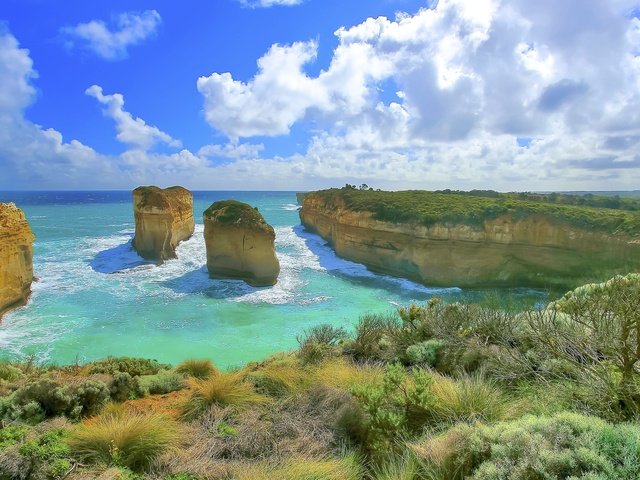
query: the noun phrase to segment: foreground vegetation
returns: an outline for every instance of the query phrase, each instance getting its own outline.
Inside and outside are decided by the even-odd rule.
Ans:
[[[640,479],[640,374],[640,275],[634,274],[580,287],[543,308],[519,311],[457,303],[447,304],[434,297],[425,305],[410,305],[391,315],[363,315],[353,332],[325,323],[298,336],[299,349],[223,373],[207,360],[188,360],[174,367],[146,359],[110,358],[83,365],[61,367],[43,366],[30,362],[0,364],[0,479],[277,479],[292,480],[351,479],[530,480],[545,479]]]
[[[640,235],[640,200],[633,198],[625,198],[590,195],[539,194],[525,193],[500,193],[492,191],[478,191],[464,192],[447,190],[433,192],[418,190],[391,192],[368,189],[358,189],[349,185],[340,189],[331,189],[313,192],[331,202],[341,200],[351,209],[358,211],[371,211],[375,218],[382,221],[405,222],[414,222],[428,226],[440,222],[449,222],[480,225],[485,221],[507,214],[518,220],[534,215],[543,215],[551,219],[581,228],[597,230],[612,234]]]

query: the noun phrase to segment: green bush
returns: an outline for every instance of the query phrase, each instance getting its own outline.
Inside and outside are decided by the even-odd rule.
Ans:
[[[21,479],[25,478],[34,479],[52,479],[63,478],[64,474],[68,472],[71,467],[71,461],[69,457],[70,450],[66,442],[69,434],[67,430],[60,428],[54,428],[34,437],[32,431],[27,434],[30,439],[26,437],[21,438],[11,452],[5,449],[4,453],[14,457],[9,461],[0,461],[0,479]],[[8,460],[8,455],[3,458]]]
[[[140,358],[122,357],[108,357],[105,359],[99,360],[89,363],[90,373],[95,374],[108,374],[113,375],[118,372],[127,373],[132,376],[153,375],[164,369],[170,369],[171,365],[159,363],[157,360]]]
[[[387,360],[393,358],[396,353],[393,338],[401,329],[401,323],[395,316],[391,315],[367,314],[360,317],[356,329],[355,339],[351,342],[345,345],[345,351],[356,359],[367,360]]]
[[[185,388],[185,380],[183,376],[176,372],[164,370],[166,371],[161,371],[155,375],[146,375],[139,378],[140,387],[143,392],[149,394],[165,394]]]
[[[144,393],[140,383],[139,377],[132,377],[129,373],[123,372],[116,372],[113,376],[109,387],[111,399],[117,402],[123,402],[127,400],[139,397]]]
[[[18,368],[8,363],[0,363],[0,380],[13,381],[23,376],[22,371]]]
[[[435,367],[438,357],[438,351],[444,346],[444,342],[433,339],[427,341],[412,345],[407,348],[405,353],[408,364],[425,364],[431,367]]]
[[[551,417],[541,417],[527,416],[515,421],[499,423],[495,425],[458,426],[438,437],[428,439],[416,448],[434,471],[440,472],[440,478],[452,480],[507,480],[562,479],[627,480],[640,478],[640,427],[636,424],[625,424],[613,425],[594,417],[588,417],[573,413],[562,413]]]
[[[0,429],[0,450],[10,446],[21,442],[25,437],[28,431],[28,427],[17,425],[19,426],[10,425]]]
[[[10,400],[10,404],[6,406],[3,415],[12,418],[17,418],[29,422],[36,423],[45,418],[57,416],[65,416],[72,419],[77,419],[81,417],[95,415],[102,409],[109,399],[109,389],[105,383],[99,380],[89,379],[82,379],[69,384],[61,384],[54,380],[45,378],[28,383],[16,391]]]
[[[218,370],[210,360],[206,359],[187,359],[177,365],[175,371],[181,374],[195,378],[201,379],[205,379],[215,374],[219,373]]]
[[[376,457],[387,455],[397,447],[396,441],[409,429],[418,431],[424,424],[427,415],[435,400],[430,390],[432,379],[425,371],[414,369],[409,376],[401,365],[396,364],[387,366],[381,385],[356,386],[351,389],[366,417],[366,424],[357,426],[351,425],[358,428],[356,435],[351,435],[364,442],[363,448]]]

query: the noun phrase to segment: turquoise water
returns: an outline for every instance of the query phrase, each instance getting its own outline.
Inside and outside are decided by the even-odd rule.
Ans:
[[[488,292],[430,288],[401,279],[370,273],[363,266],[338,258],[319,236],[305,232],[299,223],[295,192],[195,192],[196,231],[193,237],[177,247],[178,258],[158,266],[142,261],[130,247],[134,226],[130,192],[0,192],[0,202],[13,201],[25,211],[36,237],[34,271],[39,280],[33,286],[33,294],[28,305],[5,315],[0,326],[0,358],[11,360],[32,354],[42,361],[60,363],[83,362],[111,355],[142,356],[174,364],[186,358],[211,358],[218,366],[225,367],[263,358],[273,352],[296,348],[296,336],[315,324],[326,323],[352,327],[363,312],[391,312],[398,306],[439,296],[448,300],[481,299]],[[255,288],[238,281],[208,279],[201,213],[214,201],[232,197],[256,206],[276,230],[276,249],[282,271],[275,287]],[[542,297],[543,293],[526,290],[513,290],[502,293],[526,297]]]

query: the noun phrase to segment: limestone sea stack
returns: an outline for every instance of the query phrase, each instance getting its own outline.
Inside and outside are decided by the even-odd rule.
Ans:
[[[179,186],[171,187],[164,189],[154,186],[140,186],[133,191],[133,203],[135,222],[135,236],[133,240],[133,247],[141,257],[150,260],[162,261],[176,257],[175,249],[180,242],[189,238],[193,234],[195,227],[193,212],[193,194],[188,190]]]
[[[11,309],[25,304],[30,294],[33,277],[33,268],[32,264],[34,236],[23,212],[14,203],[0,203],[0,315]]]
[[[275,235],[273,227],[267,223],[257,209],[245,203],[233,200],[214,202],[203,214],[204,226],[204,233],[207,255],[207,266],[210,276],[214,278],[225,278],[240,279],[253,286],[271,286],[276,283],[280,270],[279,262],[276,256],[274,247]]]

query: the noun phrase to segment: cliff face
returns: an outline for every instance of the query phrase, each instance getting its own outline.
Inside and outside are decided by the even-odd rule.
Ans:
[[[30,294],[33,277],[33,268],[32,264],[33,252],[33,242],[35,238],[25,217],[24,213],[12,203],[0,203],[0,317],[8,310],[25,304]]]
[[[231,201],[216,202],[203,213],[204,226],[204,233],[207,255],[207,265],[210,276],[214,278],[231,278],[240,279],[254,286],[270,286],[275,284],[280,271],[279,263],[275,253],[275,232],[258,211],[250,206],[241,202]]]
[[[364,264],[371,270],[407,278],[432,286],[486,287],[499,286],[561,287],[574,286],[586,280],[605,279],[617,273],[626,273],[640,268],[640,242],[631,238],[581,229],[551,220],[543,215],[535,215],[517,220],[506,214],[491,220],[485,220],[481,226],[449,223],[436,223],[430,226],[386,222],[374,219],[372,213],[364,211],[350,211],[340,199],[328,200],[319,195],[310,194],[305,197],[300,214],[302,224],[309,230],[317,233],[329,242],[339,256]]]
[[[186,240],[193,234],[195,226],[193,214],[193,196],[190,191],[182,187],[171,187],[164,190],[154,186],[137,187],[133,192],[133,205],[136,229],[133,245],[138,254],[146,259],[161,261],[176,257],[175,249],[180,241]]]

